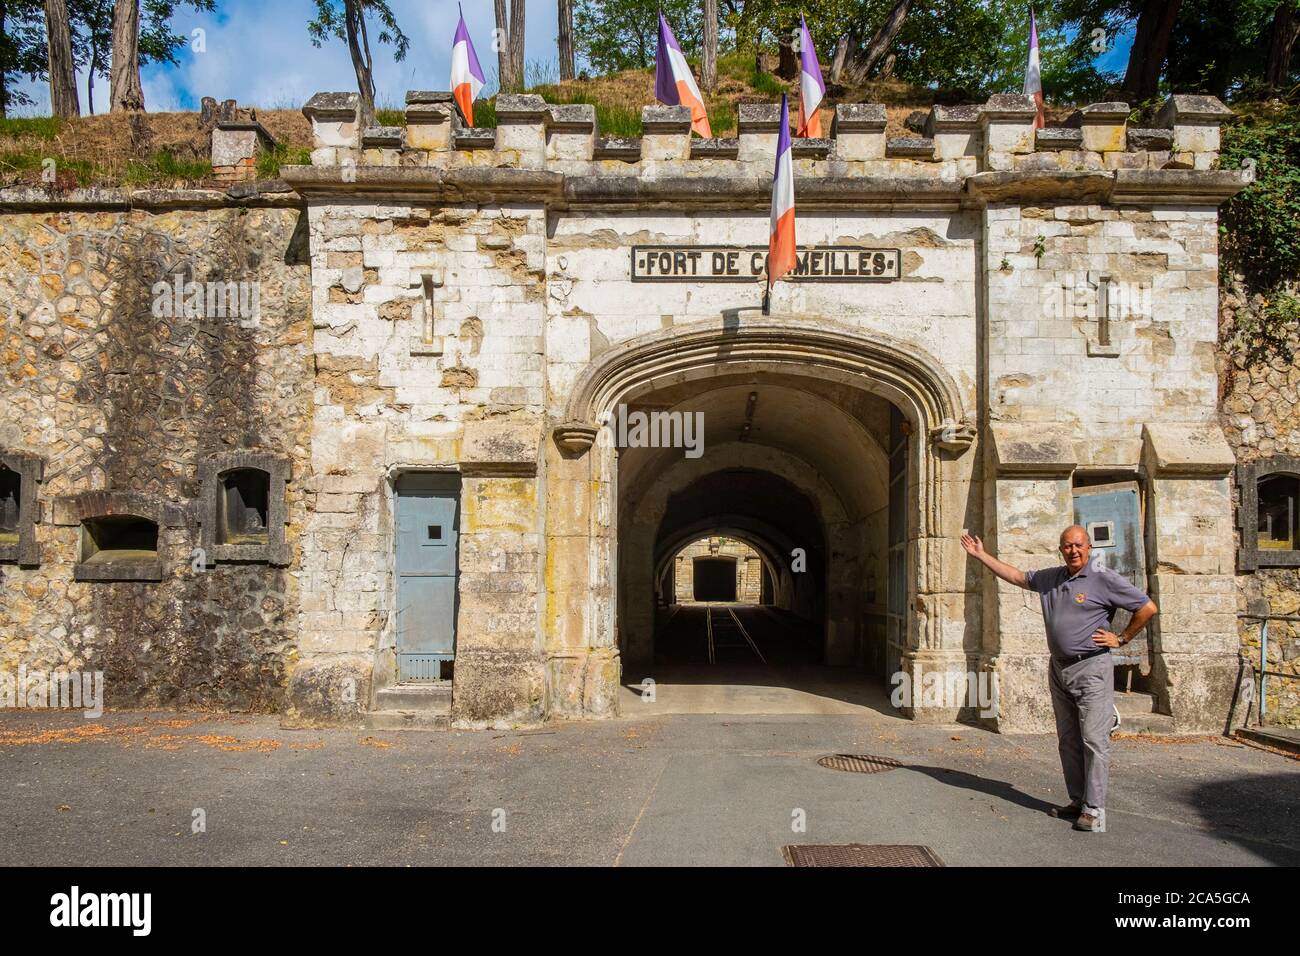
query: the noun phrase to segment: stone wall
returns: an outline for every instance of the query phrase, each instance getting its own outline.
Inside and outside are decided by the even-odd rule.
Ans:
[[[1300,457],[1300,354],[1290,358],[1278,355],[1256,360],[1240,349],[1224,349],[1219,358],[1223,387],[1220,420],[1240,463],[1261,461],[1277,456]],[[1266,685],[1268,723],[1300,728],[1300,623],[1275,621],[1269,623],[1267,669],[1296,676],[1288,678],[1268,677]],[[1262,567],[1240,572],[1237,578],[1236,611],[1243,615],[1265,608],[1273,615],[1300,615],[1300,568]],[[1259,296],[1248,296],[1237,281],[1224,286],[1220,301],[1223,338],[1230,339],[1242,313],[1258,313],[1263,304]],[[1261,623],[1243,619],[1238,622],[1241,652],[1248,667],[1259,669]],[[1234,507],[1240,503],[1241,490],[1234,482]],[[1300,344],[1293,335],[1292,348]]]
[[[44,459],[43,515],[36,526],[40,566],[0,565],[0,670],[75,668],[105,671],[107,705],[209,707],[233,710],[277,710],[297,655],[298,580],[291,571],[265,564],[208,566],[196,556],[200,465],[210,454],[242,448],[271,452],[304,466],[310,441],[310,286],[301,211],[295,208],[111,209],[85,207],[5,215],[0,221],[0,291],[7,305],[0,330],[0,448]],[[74,495],[103,490],[136,493],[176,518],[158,528],[162,581],[74,581],[82,536]],[[256,318],[173,314],[174,296],[156,292],[155,282],[173,286],[178,273],[183,281],[254,283],[259,294]],[[288,493],[290,541],[302,525],[303,499],[291,482]]]

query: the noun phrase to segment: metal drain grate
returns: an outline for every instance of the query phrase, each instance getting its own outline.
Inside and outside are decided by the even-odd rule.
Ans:
[[[782,848],[783,855],[788,866],[795,867],[941,867],[945,865],[933,850],[926,846],[912,845],[879,845],[846,844],[842,845],[787,845]]]
[[[819,758],[817,762],[821,766],[829,769],[859,773],[875,773],[889,770],[904,766],[903,764],[890,758],[871,755],[835,754]]]

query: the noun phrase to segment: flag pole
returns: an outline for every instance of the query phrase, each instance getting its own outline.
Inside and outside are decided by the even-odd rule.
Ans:
[[[764,316],[770,316],[770,304],[771,282],[769,277],[765,283],[765,288],[762,300],[762,307],[761,314]]]

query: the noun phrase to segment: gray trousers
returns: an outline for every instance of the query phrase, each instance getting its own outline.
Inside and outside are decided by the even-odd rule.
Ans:
[[[1109,732],[1113,723],[1114,693],[1113,663],[1110,654],[1101,654],[1064,667],[1053,658],[1049,666],[1049,681],[1058,739],[1059,753],[1070,802],[1082,804],[1086,812],[1102,811],[1105,806],[1109,766]]]

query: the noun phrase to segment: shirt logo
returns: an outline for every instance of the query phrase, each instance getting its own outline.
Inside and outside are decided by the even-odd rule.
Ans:
[[[1074,598],[1076,603],[1082,605],[1086,600],[1086,592],[1078,592]]]

